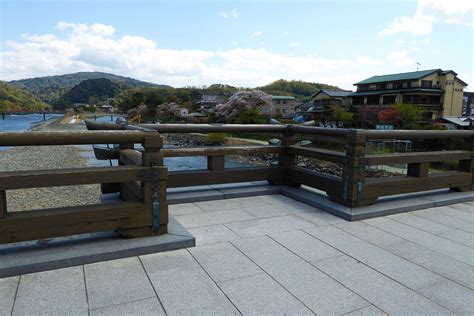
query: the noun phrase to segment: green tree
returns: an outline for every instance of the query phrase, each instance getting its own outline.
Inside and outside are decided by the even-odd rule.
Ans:
[[[419,129],[419,123],[422,119],[423,115],[423,111],[418,107],[412,104],[404,103],[397,103],[392,108],[399,112],[400,118],[400,127],[403,129]]]
[[[234,119],[233,118],[231,123],[240,124],[263,124],[267,123],[267,119],[262,115],[258,109],[254,108],[255,109],[250,109],[240,112]]]
[[[334,105],[329,105],[326,110],[326,115],[328,116],[331,121],[335,121],[350,122],[353,120],[353,113],[348,111],[344,108],[340,106]]]

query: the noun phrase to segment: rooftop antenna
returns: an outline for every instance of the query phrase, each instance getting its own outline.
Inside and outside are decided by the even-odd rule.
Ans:
[[[417,65],[417,71],[419,71],[419,66],[422,65],[418,62],[416,63]]]

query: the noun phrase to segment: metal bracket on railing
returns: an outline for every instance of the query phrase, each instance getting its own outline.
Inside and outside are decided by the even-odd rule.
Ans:
[[[158,165],[156,160],[153,160],[151,170],[152,168],[152,180],[151,178],[153,194],[152,197],[152,221],[153,231],[157,231],[159,229],[160,221],[160,205],[158,196],[159,182],[159,170]]]

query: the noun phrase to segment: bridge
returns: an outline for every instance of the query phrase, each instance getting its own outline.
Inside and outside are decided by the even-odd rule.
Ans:
[[[42,114],[43,116],[43,120],[46,120],[46,116],[49,114],[66,114],[66,112],[64,111],[7,111],[3,112],[0,112],[0,114],[3,120],[7,118],[5,117],[8,115],[25,115],[38,114]]]

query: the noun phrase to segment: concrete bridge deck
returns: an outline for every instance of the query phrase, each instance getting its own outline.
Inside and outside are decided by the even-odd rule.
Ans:
[[[354,222],[350,222],[279,194],[172,205],[169,212],[196,237],[196,247],[97,263],[0,279],[0,315],[163,315],[293,314],[344,315],[376,315],[391,314],[414,315],[474,314],[474,201]]]

